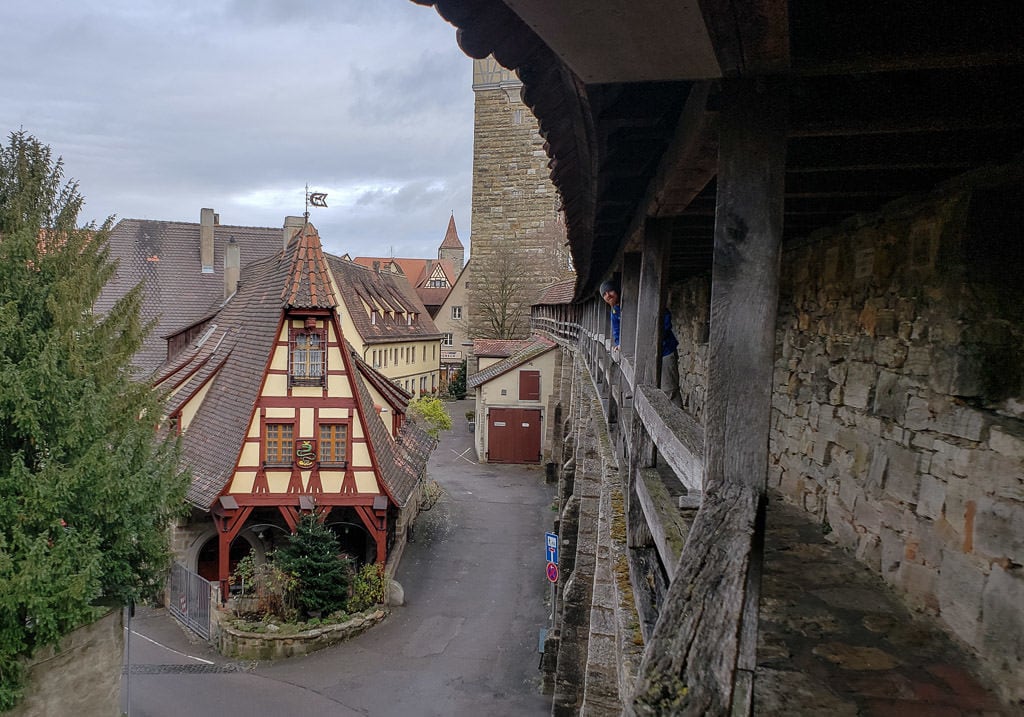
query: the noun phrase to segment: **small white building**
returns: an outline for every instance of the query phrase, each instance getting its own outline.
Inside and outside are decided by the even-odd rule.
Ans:
[[[474,394],[476,423],[475,446],[479,462],[506,463],[543,463],[551,450],[548,427],[551,399],[555,394],[555,383],[559,374],[560,353],[555,343],[538,335],[527,340],[501,343],[515,344],[507,357],[488,363],[481,359],[481,369],[469,377],[466,388]]]

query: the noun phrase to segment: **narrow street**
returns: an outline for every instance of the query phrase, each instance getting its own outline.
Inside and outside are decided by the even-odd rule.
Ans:
[[[395,608],[387,621],[350,641],[309,656],[273,663],[238,663],[219,656],[201,641],[191,639],[163,610],[139,611],[131,622],[130,670],[121,693],[131,701],[130,717],[323,715],[413,716],[548,715],[550,702],[540,694],[538,633],[547,624],[549,585],[544,574],[544,532],[551,529],[554,487],[545,484],[542,467],[477,465],[464,415],[471,401],[448,403],[455,427],[444,435],[429,464],[430,476],[440,482],[446,492],[436,506],[418,518],[413,542],[407,548],[396,577],[405,590],[406,605]]]

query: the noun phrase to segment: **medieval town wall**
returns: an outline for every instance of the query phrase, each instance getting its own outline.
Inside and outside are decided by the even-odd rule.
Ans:
[[[902,202],[785,249],[778,321],[768,484],[815,517],[831,537],[877,571],[913,605],[938,618],[958,638],[976,651],[1009,697],[1024,699],[1024,481],[1024,254],[1020,240],[1024,191],[1014,171],[977,176],[917,202]],[[673,285],[670,305],[680,346],[680,374],[685,408],[702,421],[707,373],[709,283],[706,276]],[[986,264],[977,256],[999,257]]]

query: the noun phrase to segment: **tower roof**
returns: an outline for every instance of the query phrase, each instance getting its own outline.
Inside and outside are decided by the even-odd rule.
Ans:
[[[454,217],[452,213],[445,236],[439,248],[442,249],[465,249],[458,237]]]
[[[295,240],[294,252],[287,282],[282,291],[281,299],[286,307],[295,308],[332,308],[339,304],[334,294],[318,233],[313,225],[306,223]]]

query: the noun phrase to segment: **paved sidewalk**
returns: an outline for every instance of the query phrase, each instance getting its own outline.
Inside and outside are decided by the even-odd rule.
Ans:
[[[756,715],[807,715],[835,717],[972,717],[1023,714],[1022,710],[1003,704],[974,676],[972,659],[924,617],[907,611],[881,579],[847,552],[829,543],[807,515],[773,496],[769,504],[765,569],[763,580],[755,698]]]

